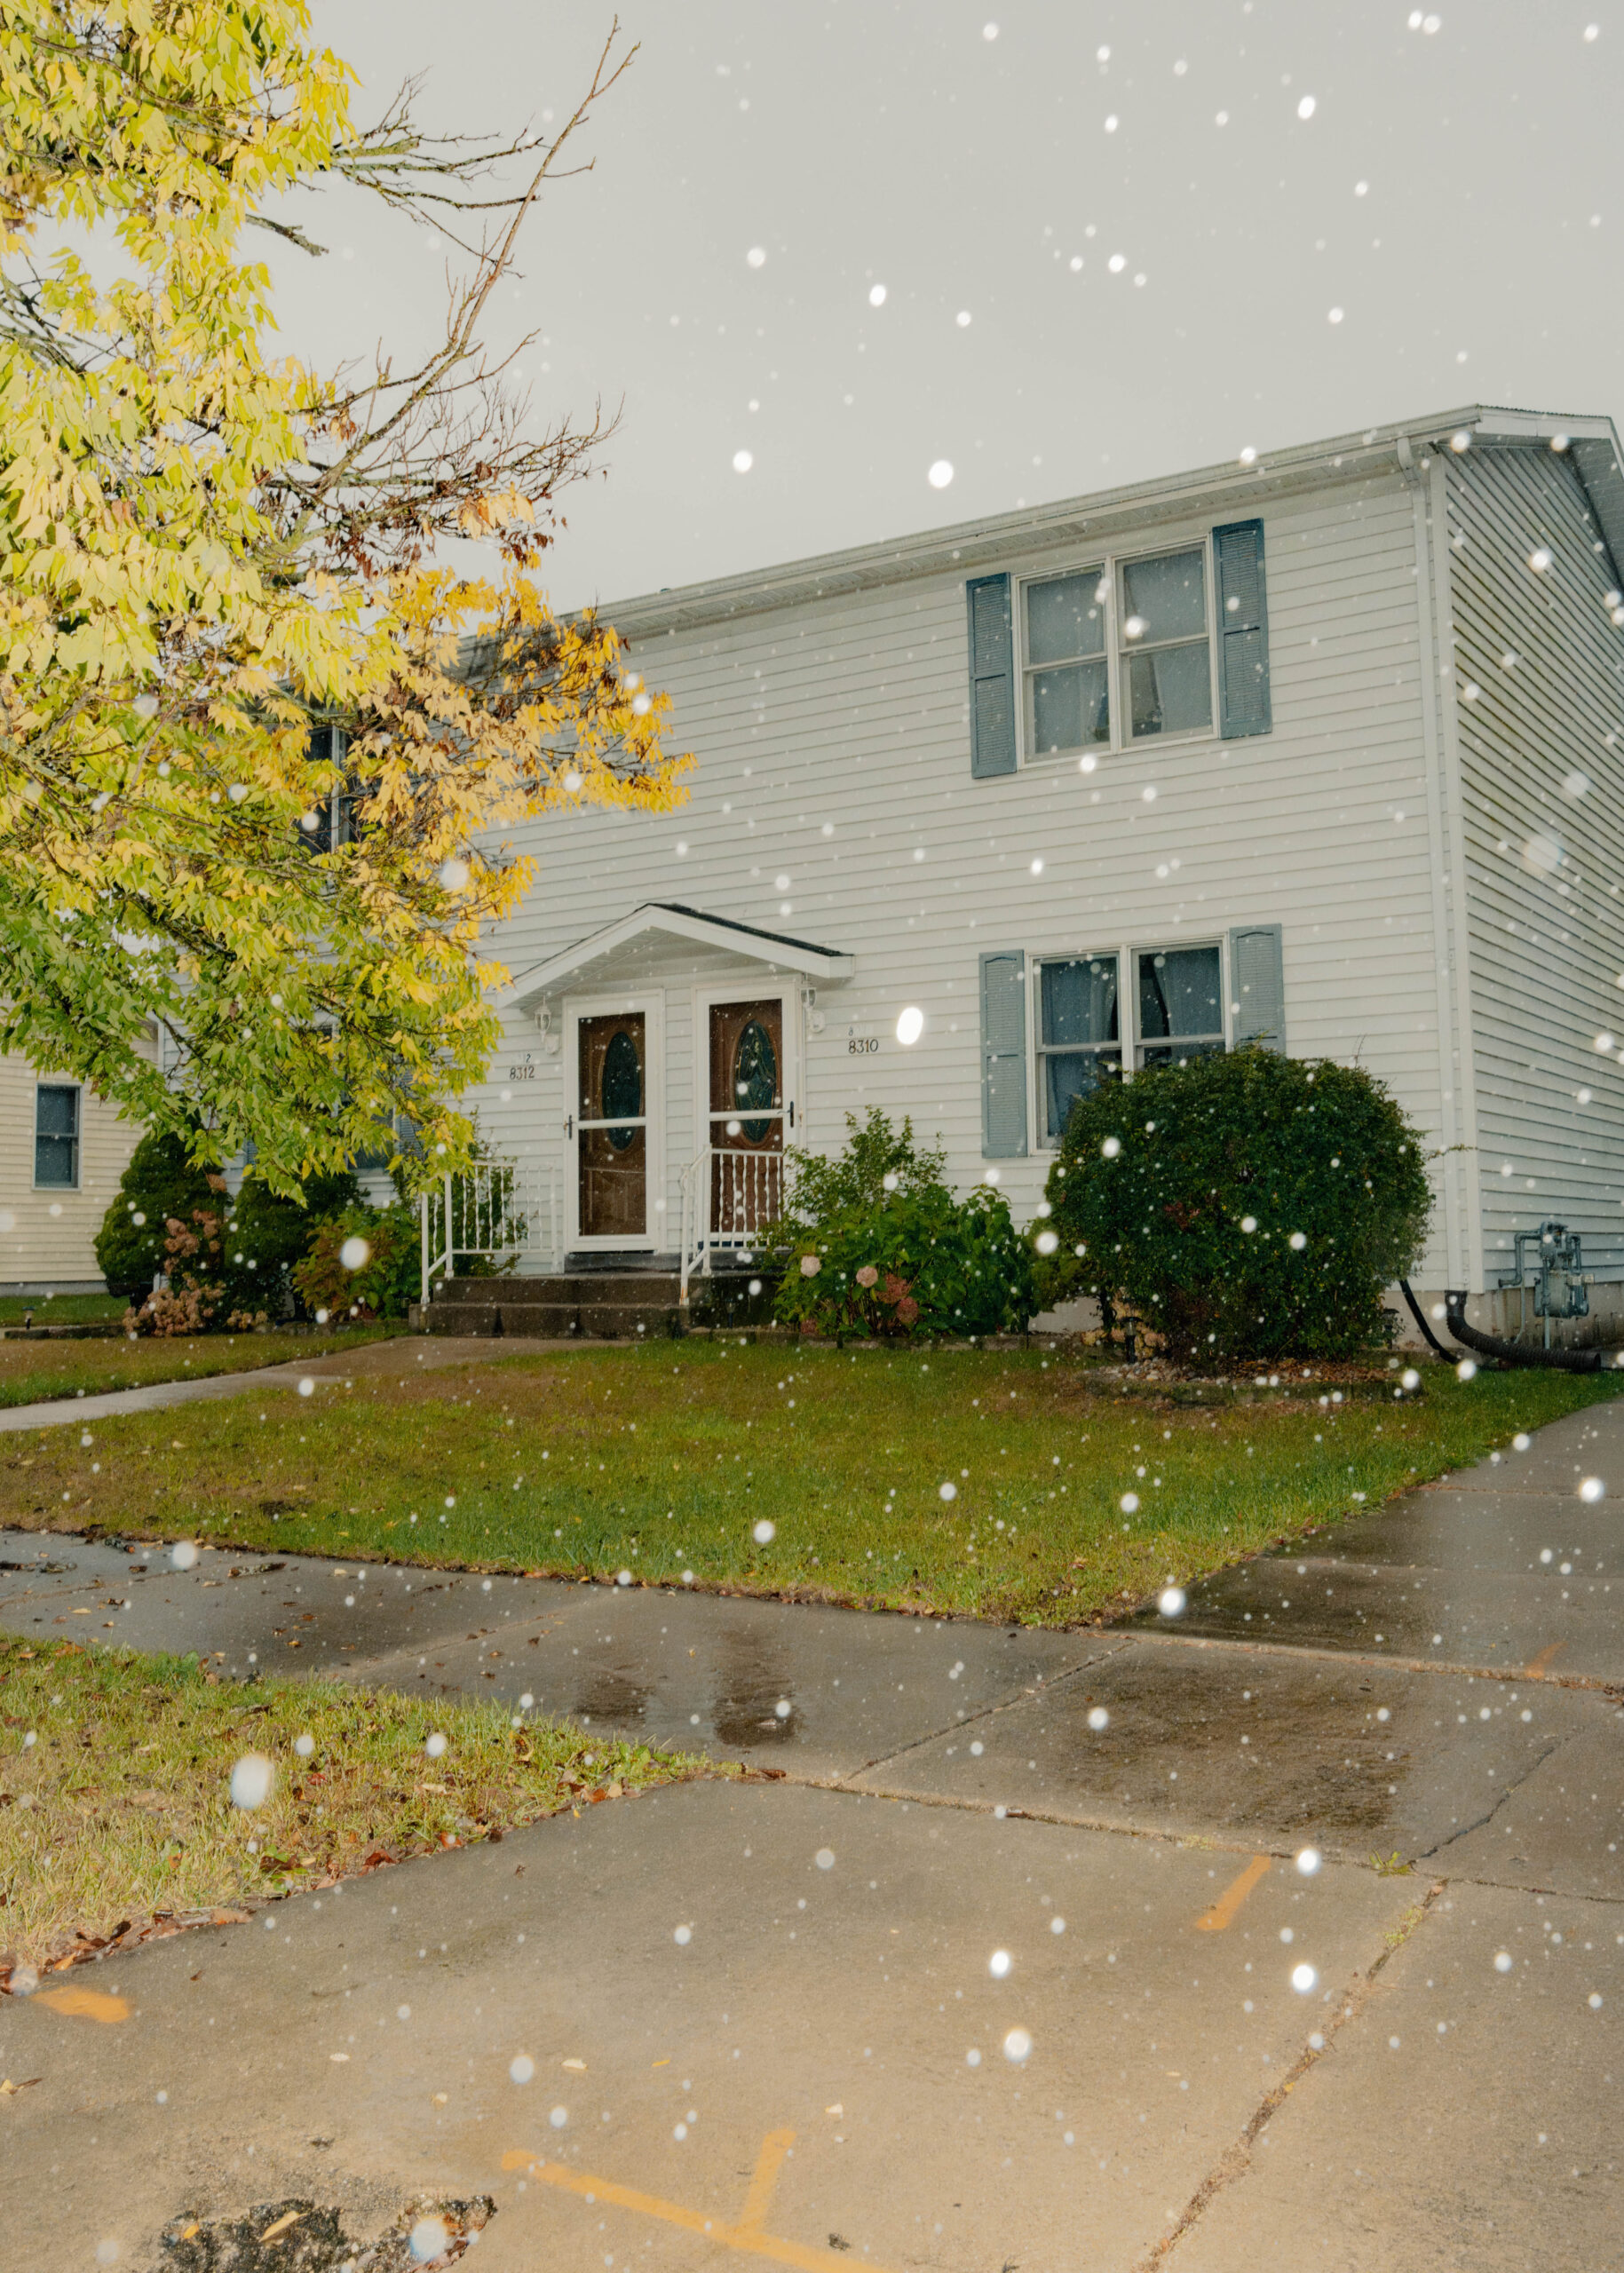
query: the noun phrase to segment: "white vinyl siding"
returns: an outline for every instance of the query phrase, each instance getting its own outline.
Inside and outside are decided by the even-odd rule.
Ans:
[[[1439,1142],[1440,1091],[1412,499],[1393,471],[1265,501],[1273,732],[1250,739],[1150,742],[1101,756],[1092,775],[1053,764],[982,782],[970,778],[965,582],[984,567],[968,550],[956,570],[669,631],[653,600],[603,612],[631,638],[633,667],[674,698],[669,742],[698,757],[687,804],[666,817],[587,811],[519,831],[519,848],[539,855],[545,880],[495,944],[514,977],[646,900],[670,900],[852,954],[856,975],[818,994],[824,1030],[806,1033],[800,1140],[826,1152],[844,1142],[844,1116],[876,1105],[947,1145],[949,1174],[962,1189],[983,1175],[978,957],[1016,948],[1039,962],[1096,945],[1158,947],[1222,939],[1236,924],[1281,924],[1290,1051],[1363,1064],[1388,1081],[1434,1146]],[[542,1057],[537,1080],[507,1084],[502,1058],[473,1101],[494,1143],[560,1156],[564,1095],[557,1057]],[[692,998],[706,952],[671,943],[667,986],[668,1212],[693,1121]],[[1018,581],[1102,560],[1200,544],[1232,510],[1146,528],[1104,524],[1014,564]],[[1035,1147],[999,1168],[1018,1220],[1031,1216],[1050,1163]],[[895,1021],[906,1004],[923,1007],[927,1024],[916,1047],[899,1046]],[[513,1013],[509,1056],[540,1046],[533,1023]]]
[[[1624,1034],[1624,630],[1612,623],[1607,597],[1618,582],[1573,459],[1541,444],[1477,447],[1446,459],[1450,581],[1456,644],[1454,675],[1460,756],[1485,1266],[1490,1276],[1510,1264],[1512,1233],[1554,1216],[1592,1239],[1624,1237],[1624,1066],[1595,1048],[1598,1034]],[[1539,551],[1551,555],[1547,569],[1529,565]]]

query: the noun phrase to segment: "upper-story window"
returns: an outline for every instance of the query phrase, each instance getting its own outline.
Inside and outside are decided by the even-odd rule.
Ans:
[[[36,1089],[35,1184],[36,1188],[75,1189],[79,1182],[81,1091],[76,1085],[41,1084]]]
[[[1072,755],[1166,737],[1210,733],[1214,724],[1213,650],[1208,546],[1204,543],[1170,552],[1099,564],[1027,582],[1020,588],[1024,750],[1028,759]]]

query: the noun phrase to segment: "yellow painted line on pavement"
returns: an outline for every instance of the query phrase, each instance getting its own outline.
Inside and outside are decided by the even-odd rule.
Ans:
[[[796,2134],[792,2129],[780,2129],[766,2134],[738,2222],[741,2229],[758,2230],[764,2228],[781,2165],[788,2150],[793,2146]]]
[[[1214,1904],[1195,1921],[1197,1930],[1221,1931],[1227,1928],[1253,1889],[1271,1867],[1271,1857],[1267,1855],[1255,1855],[1244,1870],[1235,1878]]]
[[[68,2016],[84,2017],[106,2024],[120,2022],[129,2017],[131,2008],[123,1997],[82,1988],[65,1986],[38,1991],[30,2000]]]
[[[1525,1677],[1536,1678],[1541,1675],[1547,1667],[1566,1645],[1564,1642],[1558,1641],[1546,1646],[1531,1659],[1525,1668]]]
[[[772,2236],[744,2222],[730,2223],[603,2177],[543,2162],[524,2150],[508,2150],[501,2159],[503,2171],[521,2170],[530,2178],[601,2204],[622,2207],[703,2237],[716,2245],[800,2269],[798,2273],[827,2273],[827,2269],[846,2267],[845,2259],[833,2252]],[[765,2168],[768,2197],[793,2133],[773,2133],[764,2141],[743,2214],[748,2218]],[[864,2257],[865,2273],[886,2273],[888,2269]]]

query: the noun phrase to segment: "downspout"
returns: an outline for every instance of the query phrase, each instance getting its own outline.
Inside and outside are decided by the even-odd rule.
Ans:
[[[1453,1070],[1461,1152],[1457,1157],[1462,1211],[1463,1277],[1470,1287],[1486,1277],[1477,1105],[1477,1062],[1472,999],[1472,953],[1467,859],[1465,801],[1460,751],[1458,675],[1455,665],[1446,463],[1442,453],[1435,453],[1431,471],[1431,526],[1434,535],[1434,595],[1438,630],[1438,667],[1436,685],[1440,723],[1439,749],[1451,925],[1455,1046]]]
[[[1461,1139],[1455,1093],[1454,995],[1450,971],[1451,921],[1447,890],[1444,798],[1438,716],[1432,556],[1428,495],[1421,473],[1431,466],[1428,457],[1418,469],[1406,434],[1396,443],[1399,471],[1412,495],[1417,608],[1418,658],[1430,875],[1440,1129],[1444,1155],[1439,1170],[1447,1279],[1458,1285],[1465,1269],[1456,1147]]]

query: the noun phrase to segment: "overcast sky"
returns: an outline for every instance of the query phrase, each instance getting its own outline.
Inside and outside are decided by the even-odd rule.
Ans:
[[[522,362],[537,422],[619,408],[600,482],[576,489],[546,578],[559,605],[626,596],[1163,473],[1475,400],[1571,412],[1618,412],[1624,305],[1618,285],[1624,195],[1615,186],[1624,20],[1603,0],[1451,0],[1422,17],[1398,0],[1144,0],[1097,7],[1065,0],[623,0],[623,29],[641,51],[581,145],[595,170],[549,191],[490,331],[494,345],[540,332]],[[423,74],[422,118],[456,131],[511,131],[574,106],[612,15],[581,0],[313,0],[314,28],[360,75],[357,116],[369,116],[407,73]],[[351,194],[307,204],[329,257],[276,257],[283,345],[323,365],[384,342],[403,357],[443,297],[445,248]]]

